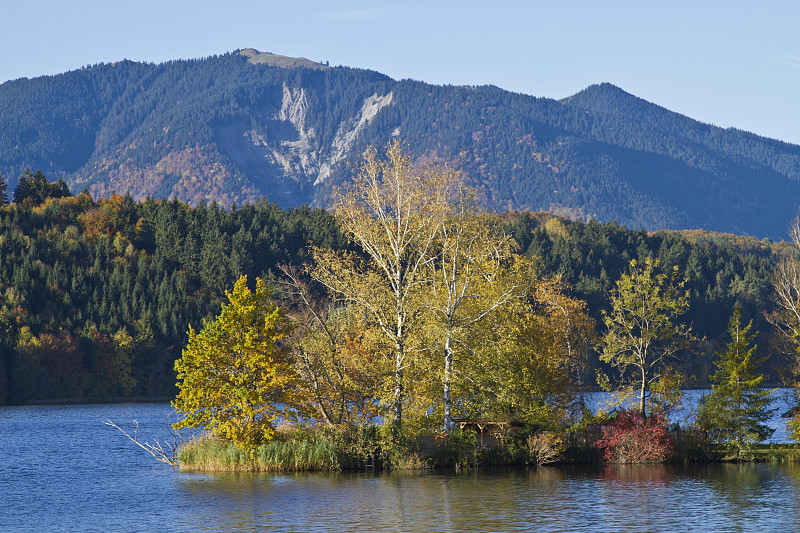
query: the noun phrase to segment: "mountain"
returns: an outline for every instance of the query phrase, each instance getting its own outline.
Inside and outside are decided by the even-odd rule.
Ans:
[[[564,100],[532,97],[492,87],[437,86],[411,80],[398,81],[373,71],[322,64],[249,49],[203,59],[150,64],[127,61],[98,65],[54,76],[11,81],[0,85],[0,170],[12,187],[23,169],[40,169],[53,179],[63,175],[74,192],[87,187],[95,196],[128,191],[136,198],[173,196],[197,205],[202,198],[231,206],[265,197],[282,205],[327,205],[333,187],[349,177],[366,146],[382,146],[395,136],[406,142],[409,155],[422,162],[440,161],[459,169],[489,208],[548,211],[578,219],[613,220],[630,227],[651,229],[701,229],[782,239],[800,201],[800,147],[733,129],[724,129],[704,124],[635,97],[610,84],[594,85]]]

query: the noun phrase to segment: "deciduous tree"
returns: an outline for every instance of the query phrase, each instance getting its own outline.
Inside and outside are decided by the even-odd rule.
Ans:
[[[270,440],[274,432],[274,420],[281,418],[290,418],[296,413],[303,394],[298,377],[289,359],[287,347],[280,342],[290,333],[290,324],[283,310],[270,299],[270,292],[262,280],[257,279],[255,293],[248,288],[246,275],[237,280],[232,292],[226,292],[229,303],[223,304],[221,312],[213,321],[203,321],[203,329],[198,333],[190,327],[188,344],[174,366],[178,374],[180,392],[172,404],[183,417],[174,428],[204,428],[229,439],[251,453],[260,443]]]
[[[790,229],[790,238],[793,246],[789,250],[777,264],[773,276],[773,300],[776,307],[768,317],[771,323],[777,326],[788,345],[796,353],[794,373],[796,381],[800,382],[797,378],[800,373],[800,218],[795,218]]]
[[[469,357],[462,357],[462,369],[457,385],[458,408],[463,415],[473,417],[509,418],[544,427],[558,424],[566,419],[574,391],[570,385],[570,367],[561,345],[553,342],[555,334],[551,322],[535,297],[535,291],[527,297],[511,300],[492,314],[491,320],[476,324],[476,331],[470,333]]]
[[[358,174],[349,187],[339,194],[334,203],[334,212],[345,233],[363,252],[362,256],[352,253],[341,253],[315,248],[313,254],[316,265],[312,272],[313,276],[327,287],[337,299],[359,306],[368,312],[392,347],[393,372],[392,415],[395,429],[402,425],[406,380],[404,372],[409,364],[408,358],[419,348],[409,341],[414,329],[425,308],[420,292],[427,282],[428,266],[432,258],[432,251],[446,205],[448,188],[456,176],[451,170],[436,166],[414,168],[410,159],[403,155],[400,143],[396,142],[387,147],[385,158],[379,158],[374,150],[368,151]]]
[[[514,257],[511,236],[501,233],[497,218],[480,210],[471,192],[461,189],[456,201],[452,202],[441,222],[440,234],[436,244],[434,259],[429,265],[430,294],[427,305],[433,312],[441,332],[441,349],[443,353],[443,425],[445,433],[450,431],[452,403],[451,392],[455,358],[459,345],[464,346],[463,337],[473,325],[486,318],[496,309],[512,299],[524,295],[531,286],[530,270],[520,266],[523,261]]]
[[[298,268],[280,266],[284,275],[281,290],[292,303],[292,311],[288,316],[294,324],[291,346],[293,362],[301,378],[305,381],[310,407],[324,423],[332,426],[344,423],[365,423],[382,414],[377,403],[379,396],[378,385],[381,375],[387,370],[376,363],[369,355],[375,348],[371,342],[377,333],[367,325],[363,314],[354,306],[337,305],[313,296],[310,287]]]
[[[547,331],[554,347],[561,352],[559,359],[565,362],[565,369],[571,374],[571,385],[575,388],[582,411],[585,404],[584,393],[588,381],[589,353],[597,344],[595,321],[588,313],[586,302],[568,295],[568,287],[560,277],[540,280],[536,284],[535,295],[539,314],[548,325]]]
[[[686,345],[690,337],[690,328],[674,321],[688,308],[688,295],[682,290],[683,282],[676,279],[677,269],[670,275],[658,271],[659,261],[647,258],[642,266],[635,260],[631,261],[629,273],[622,275],[611,295],[611,310],[602,314],[607,331],[603,339],[603,352],[600,359],[619,370],[620,376],[619,390],[629,396],[638,392],[640,413],[646,418],[646,403],[651,385],[662,377],[666,361]]]

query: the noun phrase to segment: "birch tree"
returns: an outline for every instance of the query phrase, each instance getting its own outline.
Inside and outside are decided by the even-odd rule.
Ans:
[[[329,289],[337,299],[359,306],[369,313],[391,347],[393,390],[391,401],[393,425],[398,430],[402,424],[406,382],[404,371],[409,363],[408,359],[419,347],[410,341],[411,334],[424,310],[424,303],[419,293],[426,284],[434,244],[446,206],[448,190],[456,174],[444,167],[430,166],[419,169],[413,167],[411,160],[403,154],[401,144],[395,141],[386,148],[385,158],[379,158],[375,150],[369,150],[355,179],[335,198],[333,210],[346,235],[364,254],[340,253],[314,248],[312,254],[316,265],[311,274]]]
[[[524,295],[529,289],[531,276],[520,267],[521,260],[514,258],[511,236],[500,232],[497,218],[479,210],[475,199],[469,191],[461,190],[457,201],[453,202],[446,216],[442,218],[440,232],[434,260],[429,265],[429,275],[431,295],[427,303],[440,325],[442,333],[443,367],[443,429],[448,434],[451,428],[452,395],[451,384],[453,378],[455,357],[460,336],[499,307],[514,298]]]
[[[776,266],[773,282],[774,292],[774,302],[777,308],[769,317],[771,322],[779,328],[785,339],[795,346],[795,350],[800,350],[800,259],[798,255],[800,251],[800,218],[796,218],[793,222],[789,232],[791,241],[793,245],[792,249]]]
[[[769,321],[779,329],[788,349],[795,351],[794,366],[791,370],[791,376],[794,381],[795,397],[796,404],[793,419],[789,422],[793,440],[800,441],[800,409],[796,408],[800,405],[800,356],[800,218],[795,218],[789,231],[792,247],[776,266],[773,279],[775,309],[768,316]]]

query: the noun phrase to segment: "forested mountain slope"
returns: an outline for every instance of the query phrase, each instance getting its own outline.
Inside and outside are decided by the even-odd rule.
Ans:
[[[420,161],[441,161],[458,168],[492,209],[544,210],[576,218],[610,221],[651,230],[696,228],[781,239],[800,202],[800,147],[734,130],[706,125],[651,104],[608,84],[593,86],[561,101],[512,93],[492,86],[472,87],[438,86],[410,80],[397,81],[376,72],[322,64],[249,50],[198,60],[176,61],[155,65],[125,61],[94,66],[55,76],[11,81],[0,85],[0,170],[13,188],[23,169],[40,169],[52,177],[63,175],[75,193],[86,187],[96,196],[130,192],[136,199],[174,197],[195,205],[202,199],[215,200],[227,206],[266,198],[283,206],[306,204],[326,207],[332,187],[349,177],[364,148],[398,137],[407,142],[409,152]]]

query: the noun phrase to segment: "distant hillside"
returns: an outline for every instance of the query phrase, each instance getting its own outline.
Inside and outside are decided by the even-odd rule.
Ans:
[[[157,65],[124,61],[42,78],[16,80],[0,85],[0,170],[13,187],[22,169],[40,169],[53,178],[62,174],[75,192],[87,187],[95,196],[128,191],[136,197],[176,197],[196,204],[202,199],[237,205],[264,197],[279,204],[326,206],[332,187],[352,174],[352,164],[368,145],[382,145],[395,136],[407,141],[410,154],[422,161],[444,161],[459,169],[491,208],[547,211],[581,219],[615,220],[629,227],[652,229],[701,229],[782,239],[800,204],[800,147],[734,130],[707,125],[651,104],[608,84],[596,85],[561,101],[512,93],[492,86],[472,87],[437,86],[410,80],[397,81],[372,71],[328,65],[250,50],[200,60],[174,61]]]

